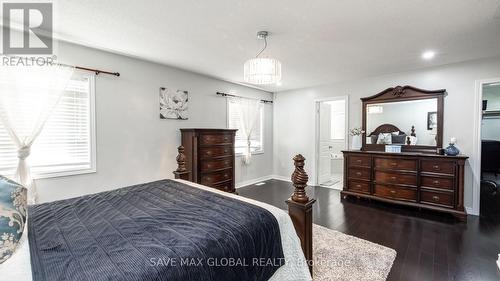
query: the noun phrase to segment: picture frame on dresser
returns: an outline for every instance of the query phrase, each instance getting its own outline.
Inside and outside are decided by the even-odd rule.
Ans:
[[[383,91],[375,95],[361,99],[363,106],[362,129],[366,135],[363,139],[363,145],[360,151],[349,150],[343,151],[344,157],[344,186],[341,192],[343,200],[351,196],[440,212],[450,214],[462,221],[466,221],[467,215],[464,206],[464,177],[465,163],[468,157],[464,155],[448,156],[438,154],[437,149],[442,147],[443,135],[443,117],[445,90],[424,90],[409,86],[397,86]],[[385,152],[385,145],[366,142],[367,137],[376,136],[381,133],[391,133],[394,140],[411,136],[415,137],[415,129],[413,125],[409,131],[403,131],[405,127],[410,127],[408,124],[417,124],[426,128],[416,129],[421,132],[427,129],[427,120],[419,123],[418,117],[428,115],[428,108],[414,106],[414,101],[435,99],[432,104],[436,107],[436,129],[432,133],[432,137],[427,138],[428,143],[420,144],[401,144],[401,153]],[[400,114],[387,114],[384,119],[374,116],[367,128],[367,109],[371,104],[383,108],[387,103],[393,108],[396,103],[400,103],[402,109],[404,104],[412,103],[412,107],[422,112],[414,112],[406,117],[407,124],[401,123],[400,116],[408,115],[407,110],[401,110]],[[426,136],[422,133],[418,137],[425,140]],[[397,116],[391,121],[390,116]],[[382,120],[380,124],[373,121]]]

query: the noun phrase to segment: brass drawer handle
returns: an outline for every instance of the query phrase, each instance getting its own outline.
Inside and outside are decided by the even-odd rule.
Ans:
[[[394,181],[398,180],[396,179],[398,178],[394,176],[393,175],[390,179]]]
[[[208,181],[212,181],[212,178],[210,177],[206,177],[207,182]]]
[[[361,176],[363,174],[360,172],[356,172],[357,177],[358,176]]]
[[[212,153],[212,151],[208,150],[210,151],[206,151],[205,154],[207,155],[211,155]]]
[[[361,188],[361,185],[359,184],[356,185],[357,188]]]
[[[390,190],[391,195],[392,194],[396,194],[396,191],[394,190]]]
[[[438,180],[434,180],[433,183],[435,185],[439,185],[440,183],[440,181]]]
[[[228,150],[226,149],[224,149],[224,153],[228,153]]]
[[[435,170],[440,170],[440,166],[438,165],[434,165],[433,168]]]
[[[210,164],[206,164],[206,168],[211,168],[213,166]]]
[[[358,163],[362,163],[362,161],[363,160],[359,159],[355,161]]]
[[[438,201],[440,200],[440,197],[438,196],[433,196],[432,199],[437,202]]]
[[[226,173],[225,175],[224,173],[224,177],[227,178],[230,176]]]
[[[392,166],[396,166],[399,165],[395,162],[391,162],[390,165]]]

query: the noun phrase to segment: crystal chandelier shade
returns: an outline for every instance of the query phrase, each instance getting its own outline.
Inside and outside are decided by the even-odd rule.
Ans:
[[[263,39],[265,44],[262,50],[258,53],[256,57],[251,59],[247,60],[244,65],[244,81],[248,83],[259,85],[275,84],[281,81],[282,76],[281,67],[281,63],[279,60],[271,58],[263,58],[259,57],[262,53],[267,47],[267,41],[268,31],[261,31],[257,33],[258,39]]]
[[[244,65],[244,74],[245,82],[253,84],[263,85],[268,84],[274,84],[280,82],[282,77],[281,68],[281,63],[277,59],[269,58],[254,58],[246,61]]]

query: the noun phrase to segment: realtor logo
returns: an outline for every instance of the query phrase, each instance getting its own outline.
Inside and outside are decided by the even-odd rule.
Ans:
[[[53,14],[52,3],[3,3],[3,54],[52,54],[53,50],[53,39],[52,35],[53,25]]]

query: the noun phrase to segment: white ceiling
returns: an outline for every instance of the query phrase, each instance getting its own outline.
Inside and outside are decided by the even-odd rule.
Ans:
[[[180,0],[176,1],[154,0],[145,1],[101,0],[55,0],[56,31],[61,39],[177,67],[234,82],[241,82],[243,78],[243,63],[257,53],[263,43],[255,38],[258,30],[270,30],[269,47],[264,55],[281,59],[283,67],[283,83],[281,87],[272,86],[263,88],[270,91],[280,91],[380,74],[391,73],[437,65],[500,55],[500,0],[273,0]],[[423,50],[434,49],[438,54],[433,61],[423,61],[420,57]]]

